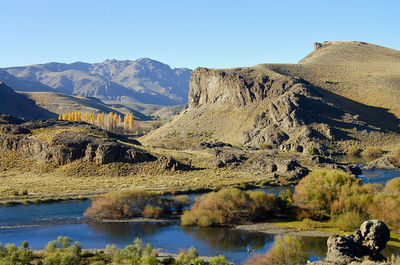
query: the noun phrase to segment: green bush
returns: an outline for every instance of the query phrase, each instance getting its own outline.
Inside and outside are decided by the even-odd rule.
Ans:
[[[278,198],[278,201],[280,208],[289,208],[293,206],[293,192],[289,189],[285,189],[280,192],[277,198]]]
[[[262,254],[256,255],[252,257],[245,262],[246,265],[276,264],[289,265],[307,264],[308,253],[306,253],[304,249],[304,245],[300,239],[290,236],[286,235],[283,237],[277,236],[273,245],[266,254]]]
[[[192,264],[192,261],[198,258],[199,254],[198,256],[197,250],[193,247],[192,247],[187,250],[181,250],[176,259],[176,263],[177,265],[181,265]]]
[[[27,246],[24,244],[19,247],[17,247],[13,244],[8,244],[4,246],[0,243],[0,264],[8,265],[8,264],[29,265],[32,257],[32,251],[27,249]]]
[[[377,158],[381,156],[382,156],[383,152],[380,148],[374,147],[368,147],[362,152],[362,156],[369,158]]]
[[[228,262],[225,256],[221,255],[219,256],[211,257],[209,260],[209,265],[228,265]]]
[[[252,221],[263,220],[273,215],[277,208],[277,201],[276,196],[262,192],[243,191],[233,188],[225,188],[216,192],[212,192],[196,198],[192,208],[189,210],[184,212],[181,218],[181,225],[187,225],[210,226],[220,226],[247,221]]]
[[[153,250],[151,244],[144,245],[142,241],[138,238],[136,238],[133,245],[128,245],[123,249],[119,249],[115,247],[115,245],[110,246],[108,245],[105,250],[105,253],[111,256],[112,264],[117,265],[131,264],[150,265],[157,265],[157,259],[152,254]]]
[[[345,231],[353,231],[358,228],[360,227],[360,225],[368,218],[364,215],[359,213],[360,212],[350,211],[337,216],[333,219],[334,225],[339,228]]]
[[[49,252],[54,251],[57,249],[65,249],[70,247],[72,242],[71,238],[64,236],[66,237],[59,236],[56,240],[48,242],[47,247],[46,245],[45,250]]]
[[[300,207],[310,211],[316,219],[326,215],[330,215],[332,205],[339,197],[343,186],[359,185],[359,181],[354,177],[351,176],[347,173],[341,171],[331,170],[321,170],[312,172],[302,179],[296,187],[293,197],[296,204]]]
[[[320,155],[319,149],[315,147],[312,146],[307,148],[307,152],[311,155]]]

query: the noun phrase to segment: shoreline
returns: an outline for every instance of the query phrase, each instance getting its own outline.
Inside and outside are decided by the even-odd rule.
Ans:
[[[328,237],[332,235],[337,235],[337,233],[325,231],[313,230],[299,230],[287,227],[274,225],[274,222],[263,222],[261,223],[257,223],[241,225],[238,225],[232,228],[235,229],[250,232],[256,232],[268,234],[279,235],[301,236],[316,237]]]

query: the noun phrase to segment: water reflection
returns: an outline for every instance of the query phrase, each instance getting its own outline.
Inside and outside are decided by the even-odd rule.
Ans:
[[[147,236],[153,235],[163,229],[175,225],[171,222],[118,222],[114,223],[93,223],[87,224],[87,228],[91,230],[94,234],[102,234],[114,238],[134,238],[138,237],[141,238]]]
[[[302,242],[303,243],[305,252],[310,254],[309,255],[310,257],[314,257],[315,259],[319,259],[323,258],[326,254],[327,250],[327,238],[325,237],[299,237],[299,238]]]
[[[211,227],[207,228],[191,227],[182,227],[182,230],[188,235],[193,236],[195,240],[199,241],[203,241],[207,243],[210,248],[216,248],[226,250],[235,250],[247,248],[251,248],[252,250],[256,250],[263,249],[266,244],[271,244],[274,240],[274,236],[266,234],[250,232],[226,228],[215,228]]]

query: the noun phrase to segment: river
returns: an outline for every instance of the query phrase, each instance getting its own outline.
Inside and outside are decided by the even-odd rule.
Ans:
[[[103,248],[114,243],[118,247],[122,247],[133,242],[136,237],[140,238],[146,243],[152,244],[154,248],[161,248],[163,252],[178,253],[180,249],[187,249],[192,246],[196,248],[201,256],[225,255],[228,260],[237,264],[242,264],[252,253],[264,253],[269,249],[275,240],[275,236],[261,233],[241,231],[227,228],[180,227],[176,222],[129,222],[107,223],[86,223],[82,222],[84,210],[92,204],[90,200],[84,201],[74,201],[35,205],[21,205],[10,207],[0,207],[0,242],[4,244],[10,243],[19,244],[26,240],[33,249],[41,249],[50,241],[55,239],[59,236],[68,236],[74,241],[79,241],[84,248]],[[318,237],[300,237],[310,254],[308,259],[315,260],[322,258],[326,253],[326,238]],[[388,180],[395,177],[400,177],[400,171],[371,170],[363,172],[361,178],[363,182],[384,184]],[[268,193],[278,193],[283,187],[276,187],[263,190]],[[398,249],[389,248],[386,252],[398,252]],[[189,197],[193,200],[198,194],[193,194]],[[246,249],[251,249],[250,255]]]

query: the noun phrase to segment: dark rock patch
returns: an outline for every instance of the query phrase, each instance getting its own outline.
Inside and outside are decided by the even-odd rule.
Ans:
[[[337,235],[329,237],[327,241],[328,249],[327,255],[324,260],[312,263],[318,265],[341,265],[348,264],[352,262],[361,262],[366,261],[381,262],[386,261],[385,257],[380,253],[385,247],[390,238],[390,232],[386,224],[378,220],[370,220],[364,222],[354,233],[346,236],[341,236]]]

